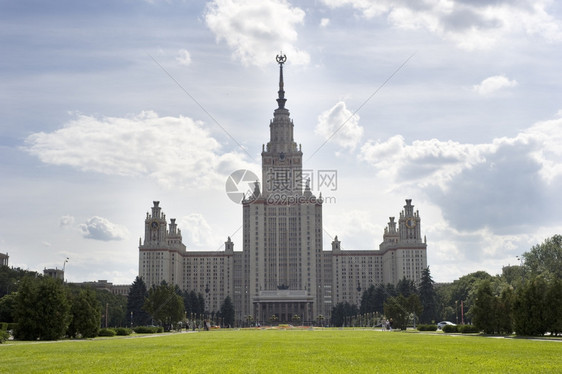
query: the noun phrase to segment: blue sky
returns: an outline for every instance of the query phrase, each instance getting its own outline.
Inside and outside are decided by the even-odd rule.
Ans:
[[[229,200],[224,187],[229,173],[244,167],[260,175],[260,151],[269,138],[269,122],[276,107],[278,68],[274,58],[281,50],[286,54],[285,81],[287,104],[295,125],[295,140],[302,145],[306,170],[337,170],[337,190],[313,182],[313,192],[330,198],[324,206],[325,250],[337,234],[344,249],[377,249],[389,216],[398,216],[408,197],[419,210],[428,244],[428,261],[435,281],[451,281],[476,269],[498,274],[503,266],[517,263],[516,256],[562,230],[560,193],[562,185],[562,7],[554,1],[467,1],[269,0],[259,1],[20,1],[0,2],[0,176],[0,252],[10,254],[10,265],[40,271],[45,267],[62,267],[67,256],[66,275],[69,282],[106,279],[115,283],[131,283],[138,272],[138,242],[143,233],[145,214],[157,199],[169,219],[176,217],[189,250],[218,250],[229,235],[241,251],[241,207]]]

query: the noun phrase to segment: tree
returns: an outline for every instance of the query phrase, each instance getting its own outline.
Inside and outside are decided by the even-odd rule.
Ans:
[[[186,312],[188,316],[195,318],[198,314],[199,316],[205,313],[205,301],[203,296],[200,292],[199,294],[193,290],[189,292],[185,290],[182,294],[184,303],[184,307]]]
[[[434,289],[434,282],[430,273],[429,266],[422,271],[421,279],[418,292],[423,310],[422,314],[420,316],[420,322],[428,324],[434,322],[437,318],[437,297],[436,293]]]
[[[542,244],[533,246],[530,251],[523,254],[525,268],[529,271],[531,276],[535,276],[542,275],[556,279],[562,279],[562,235],[554,235],[553,237],[545,240]]]
[[[558,335],[562,333],[562,279],[555,279],[551,281],[545,296],[546,306],[546,318],[549,331],[554,335]]]
[[[471,311],[473,317],[472,321],[476,328],[483,331],[488,334],[494,334],[496,324],[496,314],[495,312],[497,308],[496,301],[491,288],[490,281],[484,280],[479,284]]]
[[[72,318],[71,322],[68,328],[68,335],[72,337],[92,338],[97,336],[101,322],[101,306],[94,292],[89,289],[82,289],[79,293],[72,298],[71,314]]]
[[[183,300],[175,291],[174,287],[172,285],[162,284],[159,286],[153,286],[150,290],[143,308],[151,315],[153,319],[157,321],[168,331],[173,325],[184,318],[185,312]]]
[[[412,279],[406,279],[405,277],[398,281],[396,288],[397,293],[402,295],[406,298],[407,298],[411,295],[417,293],[417,289]]]
[[[459,308],[462,300],[464,306],[464,310],[469,312],[465,314],[465,322],[472,320],[470,311],[478,285],[481,280],[492,280],[493,277],[484,271],[477,271],[463,276],[451,284],[440,287],[437,291],[440,301],[440,319],[449,320],[460,322],[459,317]]]
[[[7,322],[9,323],[14,322],[15,316],[16,294],[15,292],[3,296],[0,299],[0,322]]]
[[[548,323],[546,318],[547,312],[546,294],[547,284],[543,277],[536,277],[526,283],[524,287],[518,291],[515,299],[513,311],[514,315],[514,326],[515,330],[518,335],[544,335],[548,328]]]
[[[144,303],[148,293],[145,283],[141,277],[137,276],[130,289],[127,299],[127,307],[126,316],[128,317],[128,321],[134,326],[144,326],[150,324],[150,316],[143,308]]]
[[[331,315],[331,323],[333,326],[340,327],[344,326],[347,319],[358,314],[358,309],[356,305],[349,304],[348,302],[339,302],[332,308]]]
[[[235,311],[234,306],[230,297],[231,296],[227,296],[221,305],[220,310],[220,315],[221,315],[223,319],[224,325],[230,327],[234,325]]]
[[[497,326],[496,331],[501,334],[512,334],[513,330],[513,307],[515,296],[512,287],[506,287],[501,293],[496,310],[496,320]]]
[[[0,298],[6,295],[17,291],[18,287],[18,283],[25,277],[37,278],[38,274],[37,273],[19,268],[12,268],[8,266],[4,265],[0,265]]]
[[[389,298],[384,304],[384,314],[393,320],[393,327],[406,330],[409,321],[411,316],[420,315],[423,311],[418,295],[414,294],[411,295],[407,298],[401,294],[397,296]]]
[[[360,307],[360,313],[363,314],[375,312],[376,306],[376,288],[374,285],[370,285],[369,288],[364,291],[361,298]]]
[[[27,340],[55,340],[64,336],[70,321],[70,306],[64,286],[60,280],[52,278],[39,278],[35,279],[28,277],[21,282],[16,299],[16,316],[17,326],[15,334],[18,339]]]

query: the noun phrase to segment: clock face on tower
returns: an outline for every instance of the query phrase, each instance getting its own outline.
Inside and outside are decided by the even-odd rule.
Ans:
[[[405,223],[408,228],[414,228],[416,224],[416,222],[414,218],[412,217],[407,217]]]
[[[151,225],[151,226],[153,229],[157,229],[159,225],[158,222],[154,221],[153,221]]]

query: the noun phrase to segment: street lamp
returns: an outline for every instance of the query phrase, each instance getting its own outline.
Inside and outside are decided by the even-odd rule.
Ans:
[[[69,257],[67,257],[64,262],[63,265],[62,273],[63,277],[63,284],[64,282],[64,278],[65,266],[69,259]]]

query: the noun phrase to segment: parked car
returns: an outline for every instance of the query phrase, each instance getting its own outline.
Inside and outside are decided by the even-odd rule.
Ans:
[[[442,321],[438,323],[437,326],[439,330],[442,330],[445,325],[453,325],[453,326],[457,325],[449,321]]]

